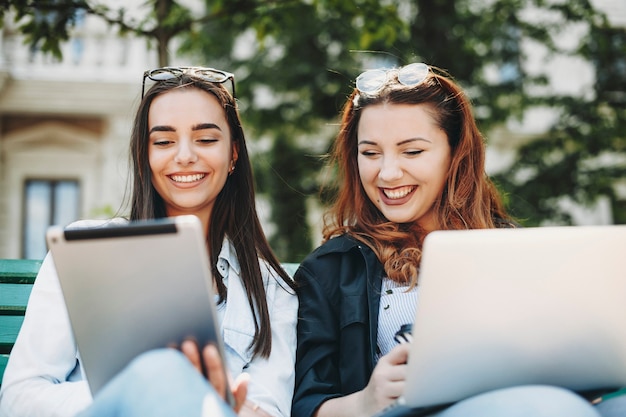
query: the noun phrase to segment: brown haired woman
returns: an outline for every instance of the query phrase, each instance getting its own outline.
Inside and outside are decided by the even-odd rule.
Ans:
[[[236,408],[242,416],[289,416],[293,390],[296,334],[297,299],[291,279],[282,268],[269,246],[256,213],[252,169],[234,95],[233,74],[211,68],[189,67],[167,67],[144,72],[144,81],[154,82],[143,96],[134,120],[130,150],[133,179],[130,221],[185,215],[196,215],[204,226],[208,259],[212,268],[217,308],[225,350],[225,364],[233,378],[246,374],[250,376],[246,391],[238,391]],[[203,395],[213,389],[191,365],[199,365],[201,354],[192,343],[185,343],[182,349],[191,362],[173,348],[142,355],[93,402],[83,374],[79,351],[74,341],[52,258],[47,256],[36,280],[29,302],[24,322],[7,366],[0,395],[0,415],[53,417],[74,417],[81,411],[101,417],[112,415],[200,415],[202,408],[211,412],[211,404],[226,413],[233,413],[214,395]],[[214,379],[217,372],[209,374],[214,387],[222,394]],[[94,222],[81,222],[74,227],[95,226]],[[207,363],[215,364],[209,347]],[[203,406],[203,398],[213,401]],[[231,92],[224,84],[231,83]]]

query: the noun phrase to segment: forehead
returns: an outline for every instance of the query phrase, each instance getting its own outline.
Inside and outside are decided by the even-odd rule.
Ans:
[[[221,105],[216,97],[210,93],[197,88],[178,88],[166,92],[154,98],[150,106],[148,114],[148,124],[151,126],[157,124],[161,124],[176,125],[190,123],[195,124],[208,122],[217,124],[222,127],[227,125],[226,114],[224,109]]]
[[[447,141],[445,133],[439,126],[433,115],[434,109],[428,104],[403,104],[381,103],[365,107],[362,111],[359,121],[357,133],[359,142],[364,140],[379,143],[400,141],[412,138],[439,139]]]

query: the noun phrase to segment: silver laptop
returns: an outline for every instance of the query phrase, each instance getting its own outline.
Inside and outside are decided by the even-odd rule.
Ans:
[[[413,328],[413,341],[408,361],[408,375],[403,401],[407,407],[428,407],[451,403],[494,389],[525,384],[551,384],[579,391],[626,386],[626,226],[582,226],[460,231],[440,231],[429,234],[425,241],[419,281],[419,301]]]
[[[179,344],[186,338],[195,339],[201,346],[212,341],[223,352],[219,329],[215,317],[215,301],[204,236],[200,222],[195,216],[181,216],[174,218],[119,224],[111,224],[93,228],[65,230],[60,227],[51,227],[47,233],[47,241],[54,260],[86,378],[91,391],[94,395],[135,357],[145,351]]]

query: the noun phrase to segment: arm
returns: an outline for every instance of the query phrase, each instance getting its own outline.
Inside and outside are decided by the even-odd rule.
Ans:
[[[5,372],[0,395],[0,413],[14,417],[29,416],[70,417],[91,404],[91,395],[87,384],[82,377],[78,356],[56,271],[51,256],[47,255],[42,265],[32,290],[23,324],[13,349]]]
[[[331,417],[336,416],[347,417],[351,416],[356,417],[375,414],[391,404],[403,393],[406,376],[406,363],[408,358],[409,344],[403,344],[397,346],[390,352],[379,360],[367,386],[362,390],[349,395],[328,400],[322,403],[316,414],[317,417]]]
[[[271,324],[272,346],[269,358],[256,357],[248,363],[245,370],[250,376],[250,383],[248,387],[248,405],[251,409],[258,405],[261,411],[264,411],[275,417],[284,417],[290,415],[294,384],[294,375],[296,340],[296,329],[298,302],[297,296],[287,285],[281,282],[282,286],[271,275],[267,280],[266,292]]]
[[[242,373],[247,373],[250,378],[247,395],[247,400],[240,412],[241,416],[254,412],[258,417],[262,411],[276,417],[289,416],[294,382],[293,370],[295,361],[296,327],[298,302],[295,294],[279,278],[275,278],[263,263],[261,267],[266,289],[266,296],[271,324],[272,346],[269,358],[257,357],[252,359],[252,352],[249,348],[254,337],[255,325],[244,288],[237,270],[231,267],[228,272],[228,297],[222,323],[226,361],[231,375],[235,378]]]
[[[305,260],[296,273],[295,280],[298,286],[299,309],[298,313],[297,338],[297,353],[295,371],[296,379],[294,397],[292,407],[292,415],[304,417],[314,416],[321,404],[331,398],[339,397],[344,394],[339,370],[340,340],[340,330],[339,308],[337,304],[341,302],[341,296],[331,297],[331,293],[325,290],[319,282],[314,271]]]
[[[298,342],[296,366],[296,384],[292,412],[293,416],[371,415],[388,405],[401,393],[404,382],[405,364],[408,351],[407,346],[399,347],[374,365],[371,329],[369,310],[378,307],[368,297],[368,289],[372,284],[367,277],[363,264],[346,254],[339,257],[323,256],[304,261],[296,273],[299,301]],[[375,271],[371,265],[367,270]]]

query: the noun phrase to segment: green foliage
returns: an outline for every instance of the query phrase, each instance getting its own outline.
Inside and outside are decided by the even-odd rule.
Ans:
[[[242,114],[250,139],[270,137],[273,144],[265,154],[255,156],[258,190],[268,196],[272,207],[272,218],[277,230],[271,242],[279,257],[297,262],[313,248],[306,220],[307,199],[318,197],[317,174],[321,168],[320,158],[311,156],[325,151],[336,130],[324,133],[323,125],[336,120],[346,96],[350,93],[352,80],[361,67],[361,55],[353,51],[391,45],[406,29],[394,5],[382,6],[378,0],[342,1],[335,0],[295,1],[267,1],[233,0],[226,2],[206,1],[207,8],[215,16],[228,16],[228,19],[212,19],[197,27],[182,48],[190,54],[201,52],[206,58],[205,65],[223,66],[237,74],[237,88]],[[236,44],[235,39],[244,32],[250,34],[248,44]],[[303,140],[304,136],[316,138]]]
[[[70,32],[76,23],[77,11],[85,9],[86,3],[81,0],[72,1],[52,0],[45,1],[25,0],[8,0],[7,5],[0,9],[0,25],[4,23],[5,13],[12,9],[15,13],[15,22],[19,24],[19,30],[25,34],[27,44],[32,48],[37,48],[52,55],[58,59],[62,58],[60,44],[70,38]]]
[[[217,54],[215,49],[207,57],[230,57],[229,68],[238,74],[244,118],[257,136],[268,135],[284,144],[270,149],[271,169],[265,172],[259,188],[270,196],[280,237],[293,233],[294,225],[287,222],[281,213],[289,213],[290,204],[298,212],[297,198],[308,199],[307,191],[300,187],[301,175],[311,179],[321,168],[317,160],[311,162],[307,155],[326,149],[324,145],[315,149],[307,142],[303,144],[298,139],[304,134],[319,131],[322,123],[335,122],[354,79],[371,58],[386,59],[398,65],[421,61],[446,69],[467,89],[476,107],[476,116],[484,132],[512,118],[521,117],[528,106],[543,105],[559,109],[562,116],[550,131],[523,147],[510,171],[496,178],[511,211],[529,226],[546,221],[568,224],[573,220],[558,202],[564,195],[583,206],[593,204],[600,195],[609,196],[614,207],[621,208],[614,179],[624,178],[623,167],[598,165],[593,158],[602,159],[606,150],[623,154],[624,113],[602,99],[592,101],[546,93],[528,93],[548,84],[545,74],[527,74],[522,39],[542,45],[550,56],[558,54],[577,54],[596,63],[601,81],[607,64],[626,55],[606,35],[606,22],[587,1],[549,2],[538,0],[501,0],[483,3],[469,0],[357,1],[311,0],[307,1],[259,2],[256,7],[245,1],[249,8],[242,16],[237,12],[243,6],[236,1],[223,4],[232,20],[201,28],[204,35],[188,46],[190,51],[215,47],[213,40],[220,33],[229,39],[246,30],[254,29],[252,52],[239,59],[231,43]],[[584,37],[581,45],[565,51],[554,39],[572,23],[589,27],[593,36]],[[298,190],[291,201],[281,196],[274,187],[279,178],[287,189]],[[279,254],[290,259],[301,250],[294,245],[276,245]],[[508,76],[495,80],[486,77],[488,67],[508,70]],[[264,85],[272,95],[271,104],[259,104],[255,100]],[[539,8],[535,18],[525,17],[522,9]],[[287,168],[297,164],[311,167],[294,173]],[[318,140],[329,144],[335,131],[326,139],[321,135]],[[615,213],[615,222],[626,216]],[[624,93],[626,85],[616,89]]]
[[[588,0],[551,1],[539,0],[263,0],[205,0],[206,13],[197,17],[173,0],[146,0],[146,18],[139,22],[126,22],[123,14],[77,0],[10,1],[32,42],[47,42],[45,49],[58,54],[58,42],[68,38],[67,28],[72,26],[73,9],[81,8],[104,19],[121,30],[156,40],[163,57],[169,40],[176,35],[183,41],[180,53],[188,55],[190,63],[226,69],[236,74],[238,97],[247,134],[253,148],[258,189],[269,196],[277,232],[271,239],[280,258],[297,262],[311,249],[310,234],[305,223],[307,198],[318,198],[320,159],[312,156],[324,153],[334,136],[341,106],[351,90],[355,76],[366,67],[384,62],[397,66],[420,60],[447,70],[467,91],[475,105],[477,121],[485,132],[523,114],[529,106],[542,105],[556,109],[560,117],[550,130],[523,145],[511,169],[495,178],[513,214],[529,226],[548,221],[567,224],[573,220],[558,202],[565,196],[580,204],[593,204],[600,195],[610,197],[615,222],[626,223],[626,200],[617,191],[617,183],[626,179],[626,119],[626,35],[624,29],[609,29],[603,16],[596,12]],[[578,98],[548,92],[546,75],[526,72],[522,39],[545,47],[548,59],[555,54],[578,55],[596,66],[598,76],[593,97]],[[555,37],[574,23],[586,27],[591,32],[579,44],[564,50]],[[56,13],[50,24],[27,18],[45,4]],[[494,69],[503,77],[489,77]],[[263,142],[273,143],[263,152]],[[529,18],[528,9],[536,10]]]
[[[508,173],[498,176],[497,180],[509,194],[511,210],[523,223],[534,226],[546,221],[572,225],[572,218],[558,201],[567,198],[585,206],[593,206],[600,196],[609,197],[615,223],[626,223],[626,197],[617,188],[626,186],[626,69],[626,30],[609,28],[601,16],[590,14],[589,21],[593,23],[590,33],[576,51],[596,65],[597,79],[593,97],[585,99],[553,95],[544,98],[544,102],[559,110],[560,117],[549,131],[521,147],[517,158]],[[566,16],[580,16],[591,11],[576,2],[577,7]]]

